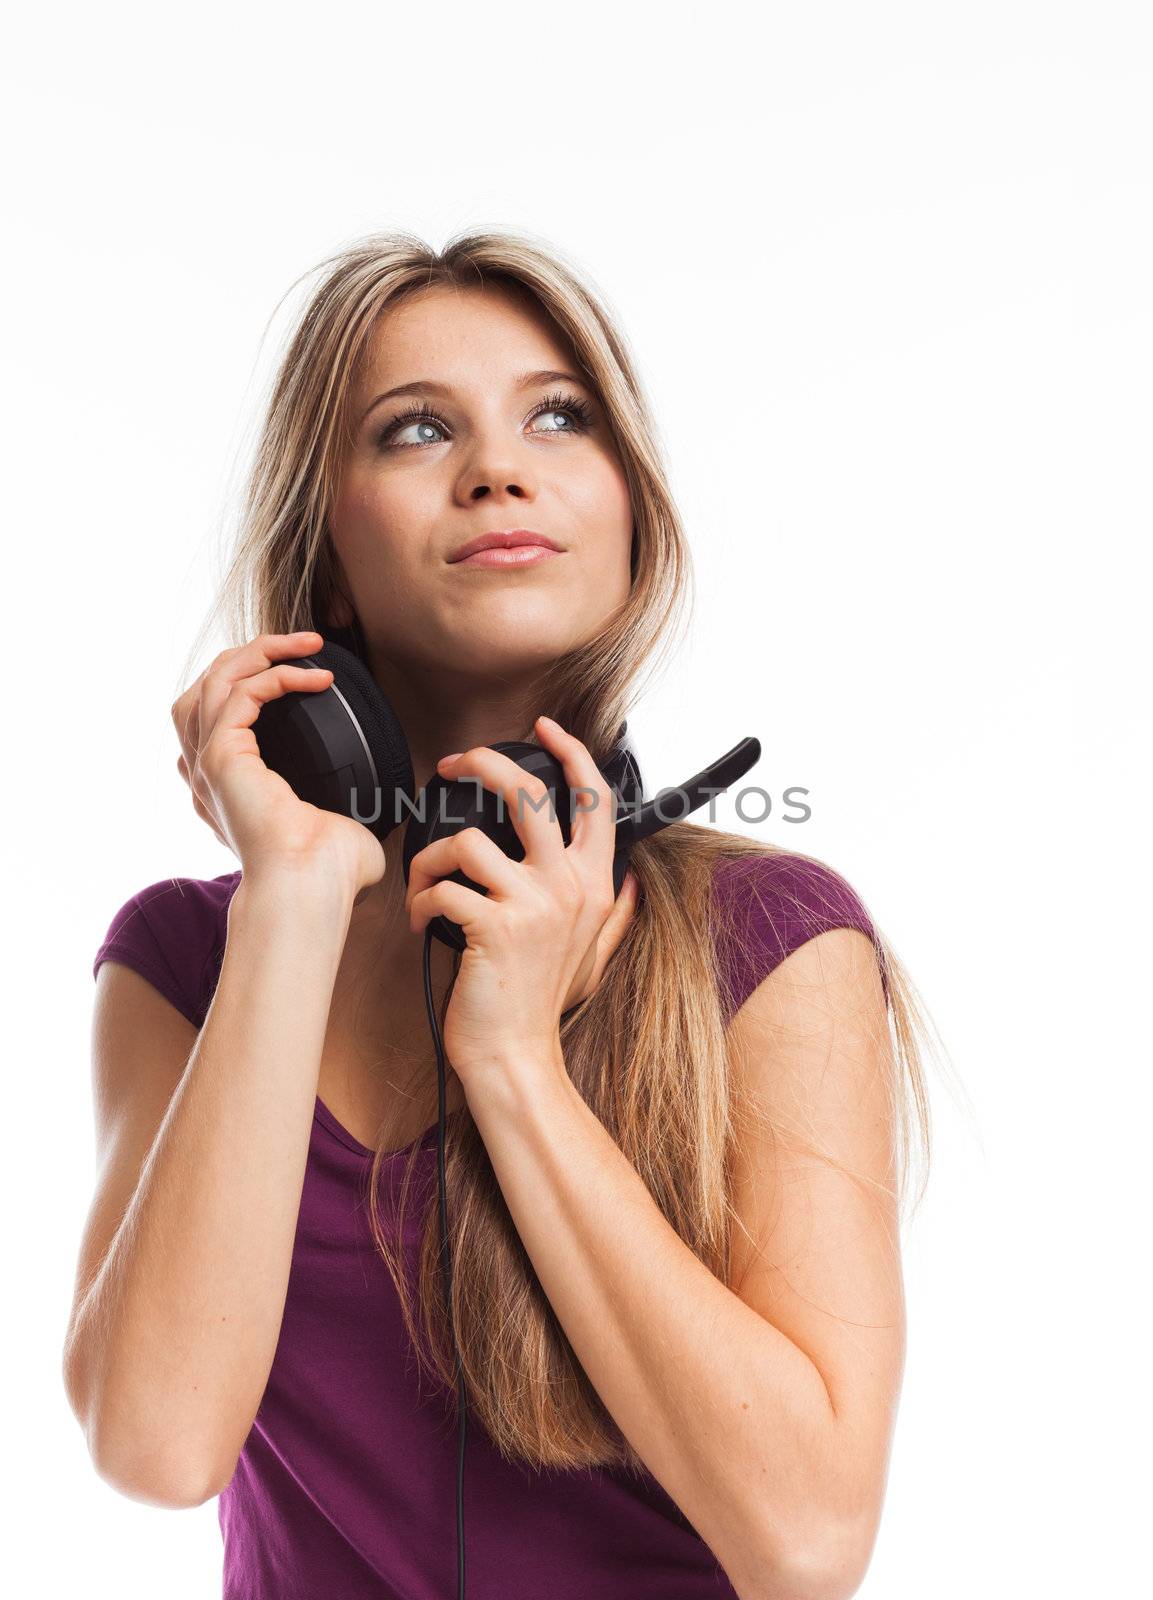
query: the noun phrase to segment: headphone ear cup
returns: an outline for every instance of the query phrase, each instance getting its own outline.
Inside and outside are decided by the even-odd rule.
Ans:
[[[331,669],[334,678],[326,688],[313,692],[290,691],[264,704],[252,728],[263,762],[288,782],[298,797],[314,805],[360,821],[382,842],[403,818],[400,794],[412,803],[415,785],[407,739],[390,703],[376,685],[363,660],[341,645],[329,640],[311,655],[294,658],[287,664]]]
[[[334,676],[330,688],[336,689],[343,698],[357,723],[376,771],[381,794],[382,817],[373,830],[381,839],[403,818],[393,796],[397,790],[410,801],[414,799],[415,781],[407,739],[389,700],[380,690],[363,660],[349,649],[326,637],[326,642],[308,657],[322,667],[330,668]]]

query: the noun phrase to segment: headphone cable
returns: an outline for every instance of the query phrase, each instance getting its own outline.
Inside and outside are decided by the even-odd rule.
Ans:
[[[431,926],[426,926],[423,948],[423,979],[427,1013],[436,1051],[438,1079],[438,1175],[442,1273],[445,1299],[456,1365],[458,1417],[458,1454],[456,1508],[457,1538],[457,1600],[465,1600],[465,1557],[463,1492],[467,1413],[463,1367],[457,1342],[453,1315],[451,1254],[447,1212],[445,1154],[446,1069],[443,1045],[432,989],[430,951],[433,936]]]

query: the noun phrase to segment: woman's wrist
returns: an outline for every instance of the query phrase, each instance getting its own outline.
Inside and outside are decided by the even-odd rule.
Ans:
[[[288,907],[294,911],[311,912],[333,917],[347,928],[357,893],[357,886],[352,876],[341,863],[325,856],[287,856],[267,859],[243,869],[242,878],[233,899],[243,906],[257,904],[271,908]]]

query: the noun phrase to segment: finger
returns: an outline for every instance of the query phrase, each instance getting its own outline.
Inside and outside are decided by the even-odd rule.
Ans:
[[[181,732],[182,744],[190,759],[190,764],[195,765],[201,746],[200,721],[200,700],[203,684],[203,673],[198,680],[190,697]]]
[[[213,796],[210,787],[204,778],[198,762],[196,772],[191,772],[183,754],[177,758],[178,770],[189,788],[195,812],[212,830],[217,839],[227,847],[229,843],[216,814]]]
[[[228,648],[218,654],[209,669],[224,667],[233,679],[254,674],[287,656],[312,654],[323,645],[323,637],[314,630],[302,630],[289,633],[263,633],[242,645]]]
[[[542,716],[537,719],[537,730],[546,748],[561,762],[568,786],[574,791],[571,844],[578,852],[602,850],[606,841],[616,838],[612,791],[585,744],[550,718]]]
[[[599,984],[611,958],[623,940],[632,922],[639,900],[639,885],[635,875],[630,872],[626,876],[619,895],[595,942],[595,952],[591,971],[578,996],[571,1004],[575,1005],[593,993]]]
[[[185,781],[189,784],[194,810],[199,818],[209,826],[220,843],[227,847],[228,842],[223,833],[212,809],[204,800],[190,781],[188,768],[182,753],[177,760],[178,769]]]
[[[518,864],[511,861],[499,845],[479,828],[469,827],[434,841],[416,854],[410,862],[406,904],[407,909],[415,895],[457,870],[499,896],[512,895],[518,886]]]
[[[191,741],[189,735],[189,727],[192,708],[197,704],[200,690],[200,677],[174,702],[171,708],[171,715],[182,750],[190,766],[195,761],[196,747]]]
[[[188,763],[192,766],[212,727],[218,705],[212,704],[213,720],[204,719],[202,699],[206,674],[214,671],[229,682],[271,665],[274,659],[291,653],[304,654],[323,645],[322,636],[313,629],[284,634],[262,634],[244,645],[219,652],[207,668],[172,705],[171,714]]]
[[[421,891],[412,899],[410,910],[410,927],[414,933],[420,933],[435,916],[442,915],[459,924],[467,936],[477,930],[487,905],[487,897],[449,880],[443,880]]]
[[[531,865],[543,866],[563,855],[564,843],[555,806],[551,802],[551,794],[544,782],[516,764],[511,758],[485,745],[438,761],[438,771],[449,780],[474,779],[504,800],[504,815],[510,818]]]
[[[234,682],[199,755],[199,764],[206,767],[220,749],[227,748],[232,734],[251,729],[265,703],[291,691],[311,692],[328,687],[331,677],[329,671],[281,664]],[[244,748],[255,750],[255,736],[251,734],[252,744],[245,743]]]
[[[602,969],[625,936],[633,920],[639,900],[639,886],[635,875],[630,871],[626,875],[619,893],[598,937],[597,963]]]
[[[283,657],[304,654],[323,643],[320,635],[313,631],[284,635],[262,634],[247,644],[221,653],[200,678],[200,695],[194,699],[187,730],[194,749],[198,749],[210,734],[233,686],[246,677],[253,676],[277,663],[284,665]]]

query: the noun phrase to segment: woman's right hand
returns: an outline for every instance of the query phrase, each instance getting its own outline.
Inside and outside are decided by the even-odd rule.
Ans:
[[[287,781],[262,761],[253,726],[264,704],[289,692],[319,692],[329,687],[334,677],[330,670],[290,665],[284,660],[318,650],[324,641],[317,632],[307,631],[288,634],[262,634],[243,646],[224,650],[173,704],[170,711],[183,749],[176,765],[190,788],[196,813],[211,827],[216,837],[236,854],[247,877],[266,867],[317,861],[348,873],[354,895],[381,880],[385,869],[384,849],[366,824],[300,800]]]

